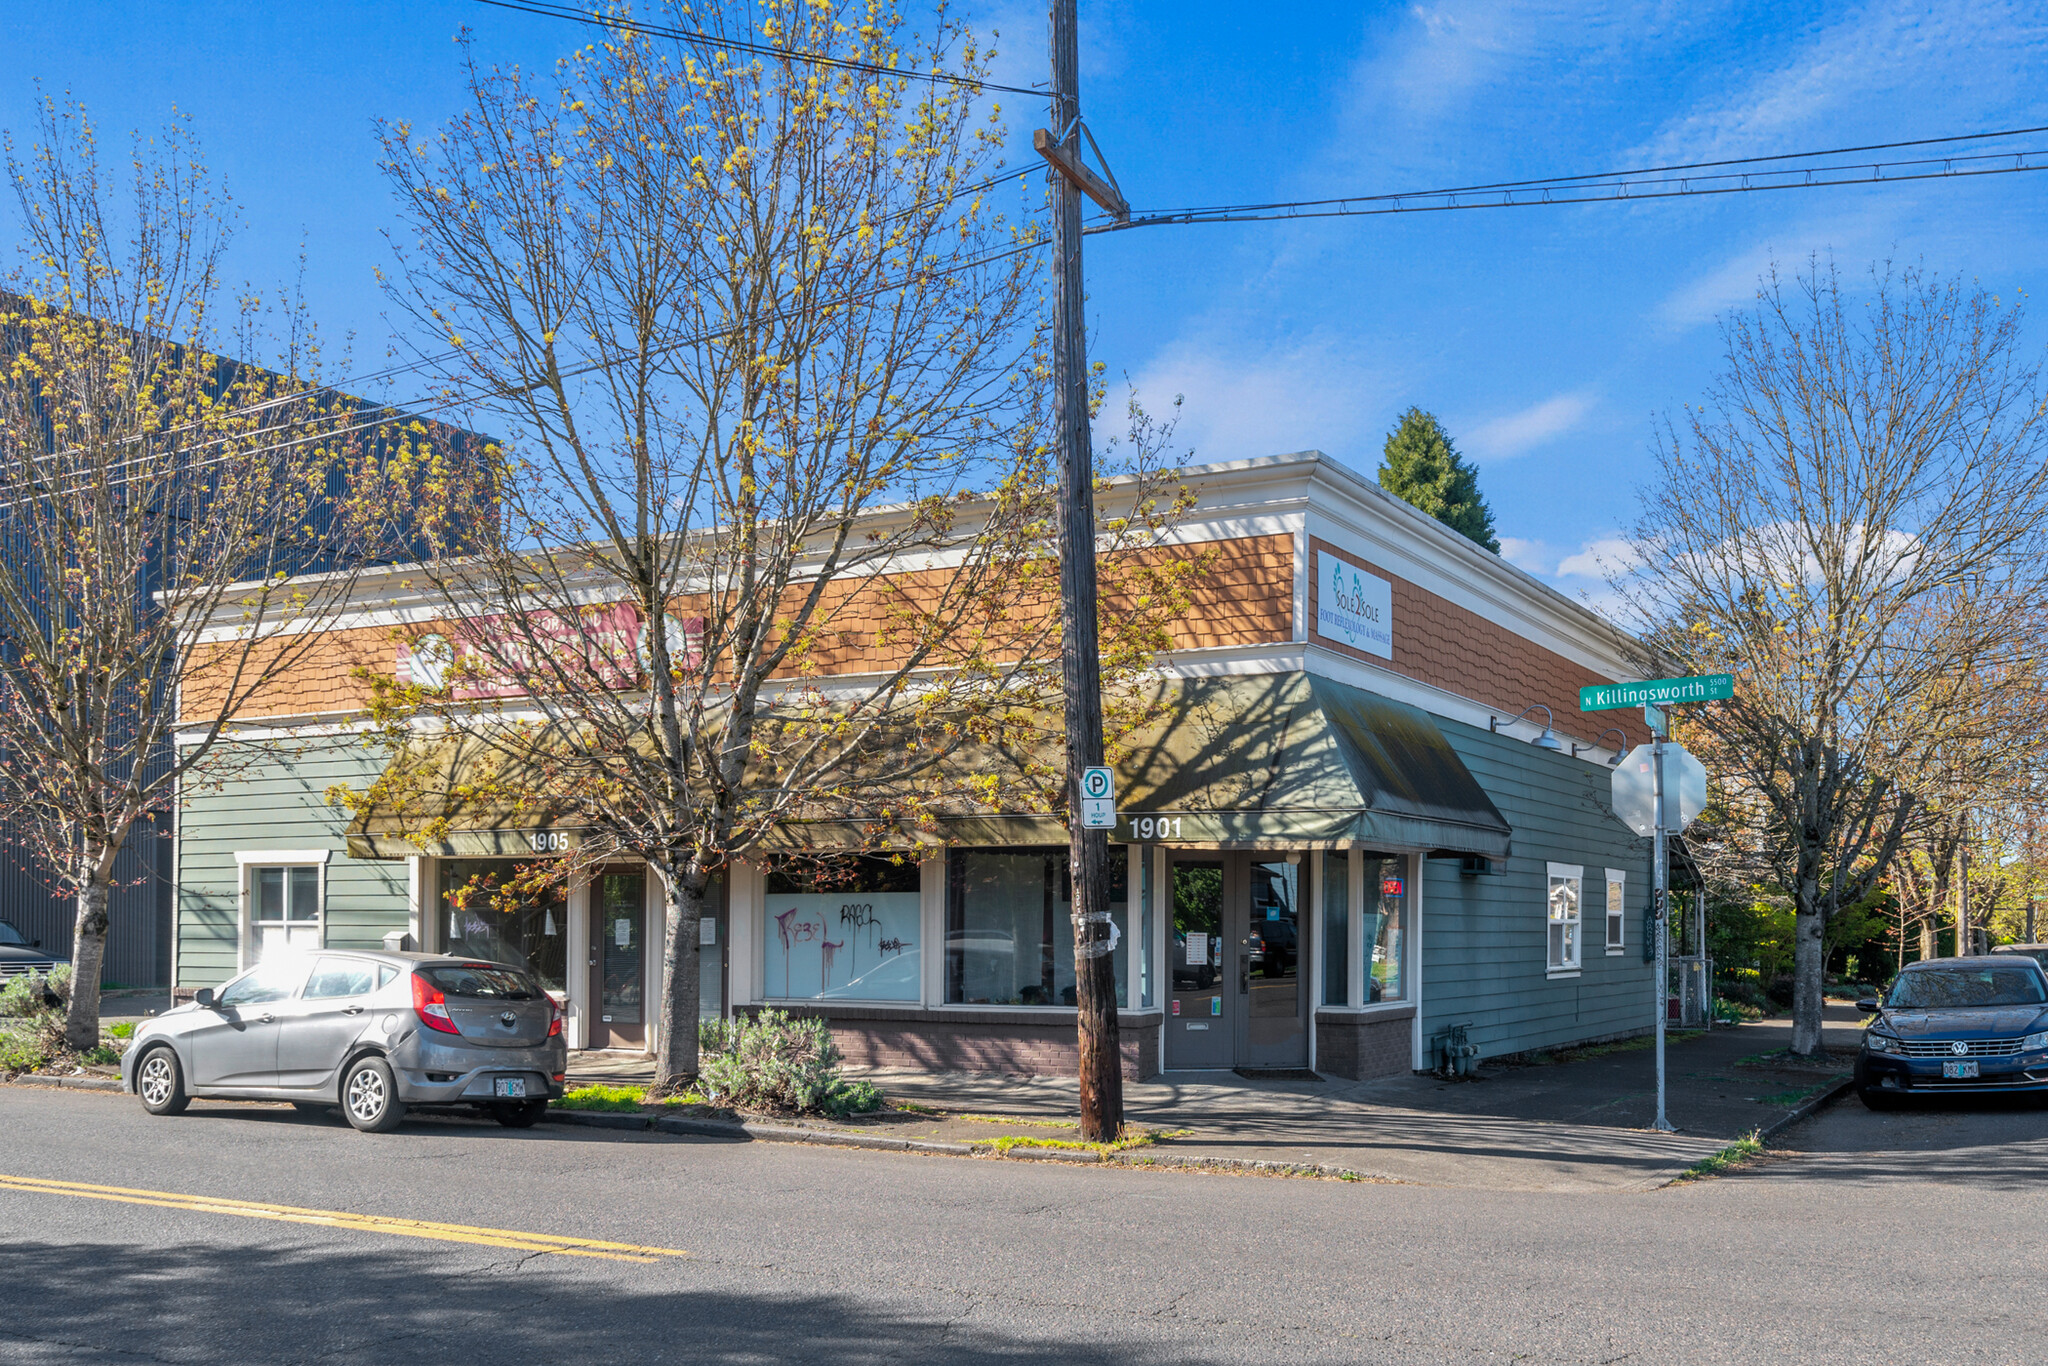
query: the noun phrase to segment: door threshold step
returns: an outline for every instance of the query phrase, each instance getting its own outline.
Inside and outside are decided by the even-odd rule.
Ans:
[[[1240,1067],[1233,1070],[1237,1075],[1248,1079],[1261,1080],[1284,1080],[1323,1081],[1322,1077],[1309,1068],[1274,1068]]]

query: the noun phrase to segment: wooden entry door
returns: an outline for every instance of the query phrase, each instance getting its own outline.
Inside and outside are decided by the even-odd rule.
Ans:
[[[640,869],[613,868],[600,871],[592,880],[590,894],[592,936],[590,958],[591,1048],[643,1049],[647,1048],[646,981],[648,961],[645,871]]]

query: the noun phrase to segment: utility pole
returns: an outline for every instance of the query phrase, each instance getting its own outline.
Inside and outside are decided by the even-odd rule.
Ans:
[[[1059,484],[1058,544],[1061,566],[1062,644],[1073,933],[1075,953],[1081,1138],[1104,1143],[1118,1138],[1123,1122],[1121,1060],[1114,974],[1113,925],[1109,912],[1106,832],[1083,827],[1080,783],[1083,770],[1103,764],[1094,513],[1085,337],[1081,196],[1086,191],[1099,200],[1081,158],[1076,0],[1050,0],[1052,130],[1037,131],[1033,146],[1053,167],[1053,237],[1057,290],[1053,353]]]

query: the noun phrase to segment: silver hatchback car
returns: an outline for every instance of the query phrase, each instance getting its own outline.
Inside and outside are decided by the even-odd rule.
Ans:
[[[266,961],[215,990],[200,989],[192,1002],[139,1025],[122,1062],[123,1083],[151,1114],[176,1115],[195,1097],[282,1100],[322,1112],[338,1106],[351,1125],[366,1132],[388,1132],[411,1107],[481,1109],[509,1127],[530,1127],[561,1094],[567,1060],[560,1011],[532,975],[516,967],[437,955],[380,951],[324,951]]]

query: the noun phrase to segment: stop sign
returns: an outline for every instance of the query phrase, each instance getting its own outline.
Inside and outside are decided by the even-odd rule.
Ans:
[[[1647,836],[1655,834],[1653,748],[1646,743],[1629,752],[1611,774],[1612,804],[1615,814],[1637,834]],[[1703,765],[1680,745],[1666,742],[1663,749],[1666,814],[1665,829],[1668,834],[1683,831],[1700,813],[1706,804],[1706,777]]]

